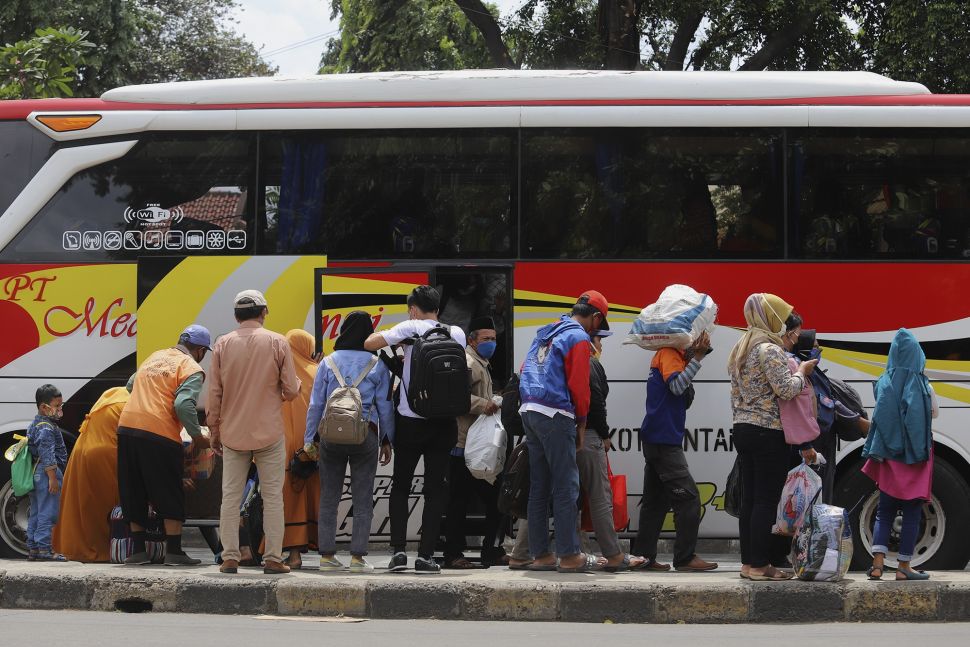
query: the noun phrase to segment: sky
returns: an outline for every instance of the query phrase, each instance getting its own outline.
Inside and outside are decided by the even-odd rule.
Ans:
[[[240,8],[236,16],[238,22],[235,26],[237,32],[244,35],[262,50],[265,59],[279,67],[279,75],[308,75],[316,73],[321,55],[329,38],[336,36],[339,26],[338,21],[330,20],[331,0],[239,0]],[[523,0],[490,0],[500,8],[500,14],[504,17],[523,4]]]

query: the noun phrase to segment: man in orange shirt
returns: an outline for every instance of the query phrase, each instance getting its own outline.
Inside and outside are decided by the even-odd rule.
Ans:
[[[151,560],[145,547],[149,502],[164,523],[166,538],[165,565],[199,565],[201,560],[188,557],[181,548],[181,533],[185,515],[183,480],[184,452],[180,433],[183,426],[192,438],[191,451],[196,452],[209,446],[209,442],[201,433],[196,406],[205,376],[199,364],[210,349],[210,332],[202,326],[192,325],[183,331],[175,347],[156,351],[143,362],[133,379],[132,393],[120,416],[118,424],[118,471],[119,491],[124,519],[129,523],[133,542],[131,555],[124,563],[131,565],[150,564]]]
[[[282,492],[287,459],[282,404],[297,397],[301,384],[297,376],[289,344],[284,336],[262,327],[269,310],[264,295],[256,290],[246,290],[236,295],[233,311],[240,328],[219,338],[213,352],[207,416],[214,450],[223,454],[223,494],[220,518],[220,534],[223,546],[221,573],[237,573],[239,558],[239,508],[251,463],[256,462],[263,505],[263,528],[265,537],[264,574],[288,573],[290,569],[283,561],[284,514]]]

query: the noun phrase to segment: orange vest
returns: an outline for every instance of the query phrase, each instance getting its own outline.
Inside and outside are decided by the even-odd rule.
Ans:
[[[189,377],[203,370],[192,357],[175,347],[154,352],[140,367],[136,374],[132,393],[120,416],[119,426],[142,430],[157,434],[175,442],[182,443],[180,433],[183,426],[177,417],[174,409],[175,393],[179,386]]]

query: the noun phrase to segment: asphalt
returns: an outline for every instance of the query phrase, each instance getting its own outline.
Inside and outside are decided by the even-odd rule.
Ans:
[[[852,574],[841,583],[783,582],[751,582],[739,579],[740,564],[726,562],[719,571],[705,574],[655,573],[584,574],[580,575],[513,571],[503,568],[469,571],[443,571],[440,575],[392,574],[381,568],[369,575],[319,574],[310,562],[305,569],[283,576],[263,575],[261,569],[241,569],[238,575],[221,575],[207,553],[209,564],[198,567],[126,566],[105,564],[0,562],[0,608],[19,609],[180,612],[185,613],[408,619],[548,621],[636,623],[750,623],[970,621],[970,572],[935,572],[929,582],[866,581],[864,574]],[[385,555],[373,555],[375,565],[385,565]]]

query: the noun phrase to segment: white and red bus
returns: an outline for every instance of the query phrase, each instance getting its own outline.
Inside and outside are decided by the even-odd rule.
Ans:
[[[936,427],[935,499],[925,507],[915,563],[932,568],[963,568],[970,557],[970,307],[960,296],[970,276],[970,97],[933,95],[923,87],[866,73],[784,73],[470,71],[346,75],[176,83],[115,89],[96,99],[0,102],[0,408],[0,449],[26,428],[34,413],[33,394],[39,383],[54,382],[67,396],[65,429],[75,432],[86,410],[104,389],[124,382],[147,353],[172,343],[183,326],[198,321],[219,334],[234,328],[229,299],[240,288],[261,288],[270,302],[269,328],[313,330],[326,351],[345,312],[364,307],[382,328],[405,317],[404,297],[414,284],[431,283],[444,291],[441,319],[461,326],[478,313],[496,316],[501,342],[494,369],[499,384],[517,367],[537,327],[566,311],[580,292],[593,287],[608,296],[615,335],[605,346],[614,470],[627,474],[634,534],[643,466],[638,440],[650,353],[620,343],[639,310],[671,283],[687,283],[721,304],[715,349],[699,375],[685,446],[702,493],[704,537],[736,537],[737,522],[722,510],[723,485],[734,459],[725,357],[743,325],[742,302],[750,292],[771,291],[793,303],[822,341],[824,369],[854,385],[872,406],[871,381],[882,371],[890,338],[901,325],[914,330],[928,356],[928,372],[943,405]],[[0,551],[23,553],[26,502],[12,496],[6,464],[0,467]],[[858,472],[860,441],[839,449],[837,500],[850,507],[874,489]],[[379,472],[374,537],[387,536],[388,471]],[[875,497],[862,504],[857,546],[861,564],[870,541]],[[203,525],[217,516],[217,504],[194,514]]]

